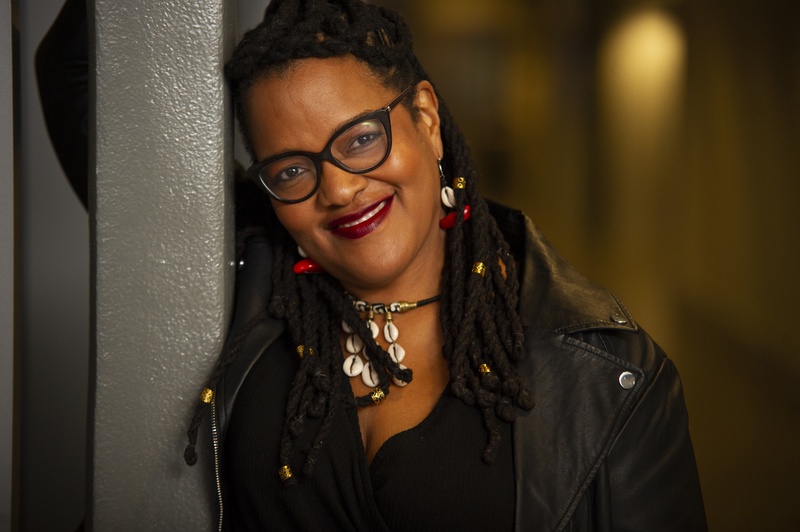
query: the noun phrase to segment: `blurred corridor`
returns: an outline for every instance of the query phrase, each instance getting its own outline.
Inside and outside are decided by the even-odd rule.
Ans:
[[[482,171],[486,195],[525,210],[550,239],[587,277],[617,293],[677,364],[683,379],[711,530],[800,530],[800,489],[794,479],[800,474],[800,338],[794,331],[800,294],[800,216],[795,205],[800,199],[800,4],[787,0],[716,2],[712,0],[613,1],[609,2],[565,1],[396,0],[382,2],[407,13],[421,58],[472,143]]]

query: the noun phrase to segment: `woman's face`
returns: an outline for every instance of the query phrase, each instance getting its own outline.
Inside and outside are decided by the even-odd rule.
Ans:
[[[429,82],[421,82],[413,89],[420,117],[415,121],[404,104],[391,109],[392,147],[388,157],[379,167],[365,174],[353,174],[326,161],[321,164],[321,184],[316,194],[301,203],[287,204],[272,200],[278,218],[299,245],[328,272],[340,280],[345,288],[358,296],[384,293],[389,297],[406,299],[430,297],[429,293],[417,294],[424,279],[435,279],[437,290],[444,258],[444,233],[437,225],[444,213],[439,198],[440,183],[437,162],[442,154],[437,98]],[[246,108],[250,139],[258,161],[291,150],[318,152],[324,149],[331,137],[342,125],[363,114],[384,107],[398,96],[399,91],[386,87],[364,64],[351,56],[339,58],[297,60],[284,72],[267,77],[255,83],[246,94]]]

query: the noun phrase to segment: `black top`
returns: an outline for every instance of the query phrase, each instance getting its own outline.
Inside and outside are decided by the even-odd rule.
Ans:
[[[466,405],[446,391],[428,416],[417,426],[393,436],[380,448],[371,465],[367,464],[355,407],[342,408],[320,453],[314,474],[308,479],[301,473],[304,456],[300,455],[290,465],[299,482],[293,486],[284,486],[278,476],[278,450],[284,422],[286,399],[298,361],[284,334],[256,363],[240,390],[225,437],[223,458],[230,496],[226,502],[226,517],[235,530],[351,530],[355,531],[404,530],[512,530],[514,514],[514,481],[510,424],[502,424],[502,438],[495,464],[487,465],[481,459],[487,436],[480,410]],[[304,436],[309,439],[316,432],[318,420],[308,420]],[[296,448],[304,448],[309,443],[302,440]],[[347,377],[342,382],[351,393]]]

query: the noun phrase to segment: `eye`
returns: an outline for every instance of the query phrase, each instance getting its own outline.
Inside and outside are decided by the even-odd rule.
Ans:
[[[367,133],[369,134],[364,134],[353,139],[350,145],[351,150],[354,150],[366,148],[380,136],[382,136],[378,133]]]
[[[289,188],[307,179],[315,177],[315,169],[313,162],[303,157],[278,160],[264,168],[262,174],[266,179],[268,186],[273,189],[284,189]]]
[[[306,171],[301,168],[296,166],[292,166],[285,169],[273,177],[273,181],[290,181],[302,175]]]
[[[341,134],[336,140],[334,146],[334,152],[337,157],[345,158],[360,157],[370,154],[373,150],[385,147],[386,143],[386,135],[382,123],[377,120],[370,120],[356,124]]]

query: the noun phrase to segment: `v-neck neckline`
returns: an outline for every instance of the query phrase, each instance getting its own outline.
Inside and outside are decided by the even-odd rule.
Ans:
[[[367,452],[364,444],[364,440],[360,422],[358,416],[358,407],[353,406],[349,409],[355,437],[358,445],[360,461],[367,472],[371,473],[375,463],[385,452],[384,450],[388,445],[390,448],[397,445],[397,441],[421,431],[427,430],[435,423],[435,419],[440,415],[446,403],[445,399],[449,392],[449,387],[447,384],[442,391],[433,407],[420,422],[413,426],[396,433],[383,442],[376,452],[371,462],[367,458]],[[343,392],[352,394],[352,390],[348,379],[343,379]],[[363,408],[380,408],[380,405],[370,405]]]

